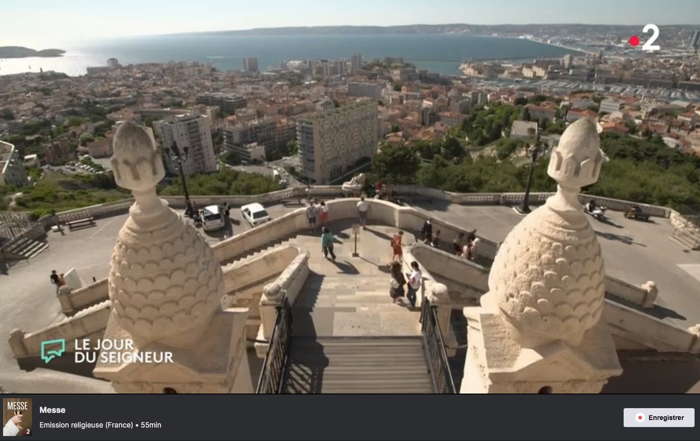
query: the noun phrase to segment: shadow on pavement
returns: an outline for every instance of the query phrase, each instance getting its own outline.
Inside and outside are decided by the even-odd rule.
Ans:
[[[637,245],[642,247],[646,247],[645,243],[635,242],[634,238],[630,236],[616,234],[614,233],[595,231],[596,235],[597,235],[608,240],[613,240],[618,241],[624,243],[628,245]]]

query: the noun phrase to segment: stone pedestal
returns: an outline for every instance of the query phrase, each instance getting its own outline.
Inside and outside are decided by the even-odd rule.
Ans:
[[[498,312],[485,312],[479,307],[464,308],[464,313],[468,321],[468,347],[463,380],[459,393],[599,393],[609,378],[621,373],[613,341],[603,322],[599,322],[595,327],[586,333],[580,345],[573,347],[559,339],[530,348],[520,346],[513,338],[512,329]]]
[[[155,342],[143,345],[136,343],[134,350],[109,351],[121,354],[128,352],[145,352],[172,353],[172,363],[151,364],[138,362],[124,363],[99,362],[94,371],[94,375],[111,381],[115,391],[122,393],[254,393],[247,357],[245,327],[247,316],[247,308],[231,308],[215,314],[201,339],[194,345],[188,348],[179,348]],[[118,321],[111,317],[104,335],[104,339],[125,340],[133,340],[131,334],[119,325]]]

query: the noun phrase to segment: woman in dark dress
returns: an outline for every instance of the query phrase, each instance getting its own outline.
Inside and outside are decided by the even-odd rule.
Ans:
[[[391,276],[390,295],[394,303],[397,303],[400,297],[404,296],[404,286],[406,282],[405,278],[401,270],[401,263],[395,260],[391,265],[390,272],[391,270]]]

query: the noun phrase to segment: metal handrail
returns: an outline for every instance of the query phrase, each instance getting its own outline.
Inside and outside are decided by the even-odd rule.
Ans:
[[[446,348],[444,340],[438,321],[436,307],[431,305],[429,300],[425,297],[421,306],[421,330],[423,335],[425,355],[428,363],[435,393],[453,394],[457,393],[445,348]]]
[[[284,298],[281,305],[277,307],[277,316],[271,338],[270,338],[268,350],[264,360],[261,372],[256,389],[256,394],[278,394],[282,392],[289,348],[292,320],[291,310],[288,305],[286,298]]]

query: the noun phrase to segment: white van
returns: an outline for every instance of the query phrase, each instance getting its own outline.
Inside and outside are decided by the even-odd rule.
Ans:
[[[268,221],[272,219],[271,218],[268,213],[260,203],[252,203],[242,206],[241,209],[242,217],[253,227]]]
[[[224,217],[219,205],[210,205],[203,208],[200,212],[200,216],[202,220],[202,226],[205,231],[215,231],[220,229],[225,226]]]

